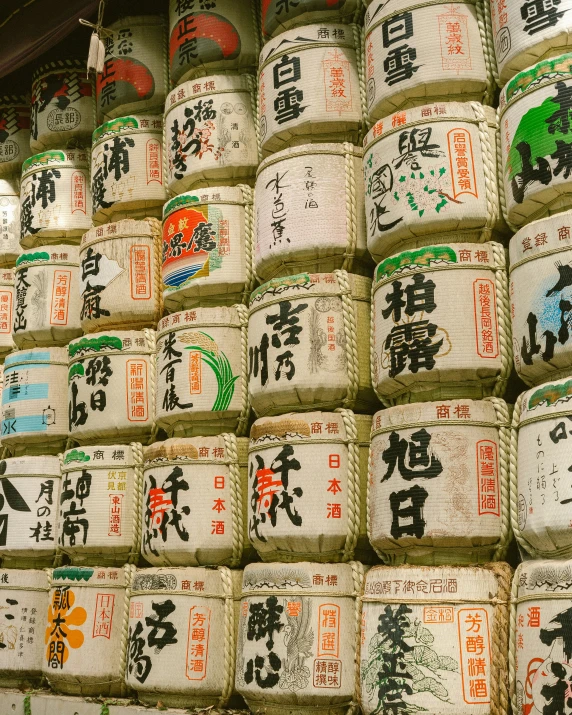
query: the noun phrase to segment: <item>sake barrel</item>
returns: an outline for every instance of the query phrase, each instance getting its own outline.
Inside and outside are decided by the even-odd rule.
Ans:
[[[118,565],[138,562],[141,533],[141,511],[143,488],[143,449],[140,443],[75,448],[64,452],[62,467],[62,485],[59,504],[58,539],[58,554],[65,554],[73,564]]]
[[[155,420],[158,427],[166,431],[169,436],[180,437],[218,434],[229,431],[241,436],[246,432],[250,409],[247,384],[247,309],[239,304],[232,306],[199,308],[169,315],[159,321],[157,335],[157,393],[155,405]]]
[[[85,151],[65,151],[53,150],[33,156],[23,163],[20,196],[20,242],[22,247],[26,249],[50,243],[78,243],[80,238],[91,226],[91,197],[89,184],[88,157]]]
[[[570,615],[569,582],[572,565],[571,561],[554,561],[537,560],[520,563],[513,579],[509,663],[511,707],[514,713],[564,711],[569,705],[567,691],[570,675],[568,650],[569,632],[562,625]]]
[[[509,491],[510,413],[505,401],[490,396],[482,400],[451,400],[400,405],[378,412],[373,419],[370,458],[368,529],[371,543],[384,562],[394,564],[408,563],[425,565],[442,564],[481,563],[504,558],[510,539]]]
[[[2,393],[2,431],[1,438],[2,446],[8,449],[12,455],[31,454],[56,454],[64,449],[68,438],[68,420],[66,399],[67,389],[67,350],[56,346],[13,352],[6,357],[4,363],[4,389]]]
[[[318,22],[322,23],[326,22],[347,23],[360,22],[362,15],[362,9],[359,3],[354,0],[336,0],[332,2],[321,0],[304,0],[294,3],[284,3],[279,0],[269,0],[264,2],[261,9],[262,15],[262,31],[265,39],[273,37],[291,28]]]
[[[306,25],[303,29],[292,29],[269,41],[260,53],[258,84],[259,92],[260,138],[262,150],[267,154],[298,144],[333,141],[358,143],[363,137],[365,104],[365,83],[358,26],[325,23]]]
[[[235,184],[239,180],[250,180],[254,177],[259,160],[256,130],[257,112],[255,83],[251,75],[224,75],[218,74],[187,82],[174,89],[167,97],[165,112],[165,179],[171,196],[200,187],[224,184]]]
[[[117,696],[126,694],[124,675],[127,657],[130,586],[135,567],[129,565],[122,568],[116,568],[67,566],[54,569],[50,589],[42,673],[53,690],[71,695],[92,696]]]
[[[106,28],[108,33],[105,37],[105,59],[102,73],[96,73],[96,94],[98,123],[133,113],[153,114],[162,113],[168,86],[167,32],[166,17],[158,14],[123,17]]]
[[[492,104],[496,87],[493,76],[494,56],[492,39],[488,34],[484,17],[486,0],[449,5],[444,2],[420,5],[411,0],[374,0],[367,9],[365,19],[365,49],[368,119],[373,122],[396,111],[434,101],[460,100],[482,102]]]
[[[6,355],[14,349],[12,337],[12,329],[14,298],[14,272],[10,269],[0,269],[0,357]]]
[[[144,483],[143,489],[141,554],[148,563],[155,566],[237,566],[256,555],[249,547],[246,530],[247,466],[248,441],[231,433],[224,433],[216,436],[168,439],[145,448]]]
[[[162,313],[161,256],[161,225],[156,219],[149,218],[141,221],[127,219],[90,229],[82,238],[80,249],[80,262],[81,266],[79,292],[81,304],[79,315],[84,333],[108,329],[123,328],[138,329],[155,327]]]
[[[318,562],[352,561],[356,556],[362,561],[372,561],[373,557],[366,533],[366,508],[368,453],[371,419],[370,415],[357,415],[347,409],[336,412],[294,413],[256,420],[251,429],[248,480],[248,520],[249,538],[263,560],[293,562],[307,560]]]
[[[252,406],[258,417],[294,411],[332,410],[341,407],[361,412],[372,412],[376,404],[371,385],[369,350],[369,326],[371,281],[367,278],[338,270],[332,273],[316,274],[305,273],[271,280],[255,290],[250,300],[248,338],[249,360],[249,391]]]
[[[572,394],[572,379],[566,378],[546,383],[523,393],[516,402],[513,420],[510,479],[512,528],[519,545],[534,558],[569,558],[572,553],[572,540],[568,510],[572,492],[568,478],[569,454],[567,447],[570,432],[568,428],[570,417],[569,401]]]
[[[44,648],[44,615],[47,611],[49,584],[49,573],[44,570],[25,569],[27,570],[4,569],[0,571],[0,604],[2,608],[0,619],[0,642],[4,645],[0,651],[0,685],[4,688],[27,688],[40,684]]]
[[[70,438],[80,444],[108,444],[113,441],[134,440],[147,441],[151,433],[154,409],[156,372],[155,361],[155,332],[147,329],[141,331],[112,331],[96,333],[71,341],[68,347],[69,386],[68,390]]]
[[[361,633],[361,705],[365,715],[377,712],[390,712],[394,706],[405,712],[423,711],[447,715],[468,715],[475,712],[502,715],[509,713],[508,680],[509,601],[512,571],[507,563],[477,566],[444,566],[374,567],[366,574]],[[391,641],[391,664],[388,670],[386,655]]]
[[[30,142],[31,152],[36,153],[52,148],[64,149],[68,148],[89,147],[94,126],[95,108],[94,83],[87,77],[85,60],[64,59],[43,65],[34,74],[32,84]]]
[[[93,223],[97,225],[125,218],[144,218],[150,216],[161,217],[161,208],[167,197],[163,175],[162,137],[163,119],[159,116],[129,116],[107,121],[93,132],[93,147],[91,157],[91,188],[93,200]]]
[[[244,571],[237,649],[236,674],[236,689],[245,699],[250,710],[294,715],[311,710],[318,714],[343,715],[357,708],[358,689],[360,601],[364,571],[361,563],[353,561],[347,564],[300,563],[287,565],[281,563],[248,565]]]
[[[571,188],[572,156],[568,156],[572,145],[572,128],[568,119],[570,102],[568,97],[572,81],[572,54],[566,54],[554,59],[545,60],[519,73],[506,84],[500,95],[499,114],[501,130],[500,138],[501,150],[499,176],[505,196],[503,209],[507,221],[515,231],[530,221],[554,214],[572,207]]]
[[[31,155],[30,144],[30,106],[29,97],[21,96],[1,96],[0,101],[0,149],[0,176],[9,177],[19,173],[23,161]]]
[[[20,177],[0,178],[0,268],[13,267],[21,251],[20,242]]]
[[[474,102],[463,103],[451,102],[400,111],[376,123],[365,138],[364,159],[365,203],[368,248],[376,263],[397,250],[418,247],[444,241],[465,242],[483,242],[506,234],[506,227],[501,216],[497,181],[495,137],[498,126],[493,109]]]
[[[504,248],[499,244],[491,242],[478,246],[473,244],[437,245],[403,252],[386,259],[377,266],[374,279],[372,313],[372,380],[378,396],[385,405],[412,402],[457,399],[480,399],[488,395],[502,396],[512,367],[508,286]]]
[[[569,38],[572,22],[569,17],[569,11],[572,7],[570,0],[560,0],[556,3],[540,3],[533,0],[527,0],[521,5],[503,2],[502,0],[490,0],[490,12],[495,53],[501,87],[518,72],[541,60],[557,56],[569,45]]]
[[[572,296],[572,266],[572,242],[571,238],[572,220],[572,210],[535,221],[521,228],[510,242],[510,294],[514,358],[516,369],[521,379],[528,385],[535,385],[550,379],[557,379],[569,375],[572,369],[572,343],[568,329],[568,304]]]
[[[260,48],[258,19],[259,5],[254,0],[238,5],[230,0],[215,0],[197,5],[192,2],[179,2],[179,0],[169,0],[169,20],[170,38],[169,45],[170,79],[176,85],[188,80],[209,73],[229,70],[246,69],[254,70],[257,65]]]
[[[255,280],[252,263],[253,223],[253,191],[246,184],[234,187],[214,187],[179,195],[165,204],[163,211],[163,257],[162,272],[165,308],[169,312],[203,306],[228,305],[245,302],[254,286]]]
[[[305,271],[316,272],[330,272],[339,268],[371,276],[372,266],[366,245],[363,185],[361,180],[362,166],[362,150],[351,144],[331,144],[312,144],[286,149],[270,156],[260,164],[256,182],[256,210],[255,269],[258,276],[263,280]]]
[[[238,606],[236,602],[240,596],[242,572],[220,567],[216,570],[203,568],[170,568],[139,569],[133,579],[129,616],[129,651],[125,676],[127,685],[137,691],[138,699],[150,705],[189,708],[223,707],[231,697],[234,684]],[[161,637],[157,638],[157,628],[161,629]]]
[[[61,244],[36,247],[33,251],[22,253],[17,259],[14,277],[16,300],[12,332],[12,337],[18,349],[24,349],[43,346],[64,346],[72,339],[82,334],[80,322],[79,275],[79,252],[76,246]]]
[[[60,462],[57,456],[23,456],[0,461],[0,488],[2,492],[0,515],[2,534],[0,538],[0,555],[3,567],[18,568],[33,568],[52,565],[56,551],[57,526],[58,516],[57,511],[60,489]]]

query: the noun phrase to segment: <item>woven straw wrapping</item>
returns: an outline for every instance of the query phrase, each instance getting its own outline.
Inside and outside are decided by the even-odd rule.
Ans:
[[[232,0],[212,0],[200,7],[175,0],[170,0],[169,7],[170,53],[170,77],[173,84],[178,85],[185,81],[211,73],[241,70],[254,70],[257,65],[260,48],[259,5],[255,0],[248,0],[244,3],[238,4]]]
[[[570,561],[540,561],[524,561],[518,566],[513,579],[511,602],[509,663],[510,685],[510,700],[513,713],[548,712],[552,703],[559,708],[562,701],[568,706],[567,686],[570,675],[568,643],[568,629],[564,626],[570,615],[570,589],[572,566]]]
[[[61,149],[83,147],[89,147],[91,143],[91,136],[94,129],[95,111],[95,100],[94,81],[86,76],[85,61],[67,59],[52,62],[40,67],[34,74],[32,85],[30,133],[30,146],[33,153],[42,152],[52,148]]]
[[[12,337],[12,328],[14,301],[14,273],[10,268],[0,269],[0,356],[6,355],[14,349]]]
[[[159,322],[157,334],[157,389],[155,419],[156,425],[166,431],[170,437],[189,437],[198,435],[217,434],[228,431],[241,436],[245,434],[249,415],[247,339],[247,309],[242,305],[195,309],[169,315]]]
[[[365,17],[365,55],[369,120],[373,122],[396,111],[434,101],[475,101],[492,104],[495,86],[493,74],[494,56],[489,26],[486,22],[484,6],[490,0],[469,0],[461,4],[448,5],[441,0],[435,0],[421,4],[411,0],[375,0],[368,7]]]
[[[124,676],[127,658],[130,589],[135,567],[129,565],[117,568],[67,566],[54,569],[51,582],[47,618],[42,621],[46,626],[42,670],[52,690],[72,695],[91,696],[121,696],[127,694]]]
[[[246,518],[248,441],[229,432],[210,437],[176,438],[156,443],[145,449],[144,484],[143,488],[141,554],[148,563],[155,566],[216,566],[225,565],[235,568],[256,556],[249,544]],[[171,495],[163,498],[160,493]]]
[[[0,178],[0,268],[13,267],[21,251],[20,243],[20,171],[14,177]]]
[[[138,570],[134,578],[130,606],[129,631],[129,653],[126,672],[126,683],[136,691],[140,700],[151,705],[191,708],[224,707],[233,693],[238,615],[242,571],[233,571],[223,566],[215,570],[200,568],[155,568]],[[163,639],[155,644],[152,639],[152,622],[161,612],[163,623],[171,624]]]
[[[346,562],[357,557],[361,561],[375,561],[366,533],[367,470],[371,419],[370,415],[358,415],[343,409],[336,412],[315,412],[285,415],[257,420],[252,426],[249,453],[248,492],[248,509],[249,539],[264,561],[294,562],[304,560],[319,562]]]
[[[156,348],[155,331],[146,329],[142,331],[111,331],[93,334],[70,342],[68,349],[69,361],[68,392],[70,440],[79,444],[107,444],[131,440],[148,441],[152,433],[156,380],[155,352]]]
[[[72,339],[82,334],[80,323],[79,277],[79,252],[76,246],[61,244],[51,244],[46,246],[40,246],[30,252],[24,252],[18,257],[14,274],[14,289],[15,299],[12,337],[18,349],[24,349],[45,346],[64,346]]]
[[[334,3],[325,2],[321,0],[304,0],[294,3],[284,3],[279,0],[268,0],[262,4],[262,30],[264,38],[275,37],[285,31],[294,27],[299,27],[315,23],[359,23],[362,17],[363,11],[361,4],[355,0],[339,0]]]
[[[48,605],[48,597],[50,570],[0,570],[0,603],[2,607],[0,614],[0,642],[4,645],[0,650],[0,685],[4,688],[28,688],[39,685],[44,651],[44,620]]]
[[[257,275],[262,280],[295,274],[302,271],[327,272],[342,268],[352,272],[370,276],[373,268],[366,246],[361,149],[351,144],[312,144],[288,149],[272,155],[262,162],[258,170],[256,185],[256,224],[254,262]]]
[[[64,449],[68,438],[67,379],[67,352],[65,348],[54,347],[50,348],[36,348],[25,351],[16,351],[7,356],[4,362],[4,380],[5,388],[2,393],[2,447],[7,448],[9,455],[57,454]]]
[[[98,123],[133,113],[150,114],[162,113],[168,88],[168,65],[167,24],[165,15],[141,15],[122,18],[105,28],[109,33],[105,38],[105,62],[103,73],[96,73],[96,90]]]
[[[571,0],[561,0],[557,3],[537,5],[533,2],[526,2],[521,5],[517,3],[505,3],[498,0],[490,0],[490,20],[500,84],[502,86],[517,73],[541,60],[559,55],[569,47],[570,41],[571,20],[569,15],[572,5]]]
[[[238,179],[251,184],[259,161],[256,127],[257,119],[256,89],[253,77],[247,74],[235,75],[214,74],[194,81],[186,82],[173,90],[167,97],[165,116],[164,141],[165,178],[170,197],[199,187],[237,184]]]
[[[20,221],[21,225],[20,240],[22,248],[27,249],[51,243],[79,243],[79,239],[91,226],[91,200],[88,164],[88,153],[84,150],[61,151],[52,150],[31,157],[23,163],[20,196]]]
[[[79,291],[81,307],[78,311],[83,331],[87,333],[103,330],[127,328],[132,329],[154,328],[162,313],[161,250],[161,224],[157,219],[149,218],[142,221],[128,219],[91,229],[83,236],[79,252],[81,268]]]
[[[91,157],[91,181],[93,204],[93,224],[98,225],[127,218],[161,217],[162,206],[167,197],[163,172],[162,138],[163,124],[162,116],[123,116],[107,122],[96,129],[93,134],[93,147]]]
[[[498,190],[495,145],[497,126],[494,110],[474,102],[461,103],[452,102],[415,108],[396,113],[376,123],[364,140],[364,158],[365,202],[368,248],[376,263],[396,251],[442,242],[484,242],[507,233],[501,216]]]
[[[501,192],[501,203],[506,221],[514,231],[525,224],[572,207],[572,166],[569,156],[569,145],[572,138],[572,128],[568,119],[568,92],[572,77],[572,54],[566,54],[551,60],[545,60],[519,73],[507,83],[501,92],[498,113],[502,130],[499,134],[499,188]]]
[[[368,500],[368,525],[370,541],[384,562],[394,565],[409,563],[421,565],[479,563],[503,559],[510,539],[509,489],[510,413],[505,401],[490,396],[482,401],[464,400],[418,403],[392,407],[376,414],[373,421]]]
[[[300,29],[293,29],[268,42],[261,51],[258,76],[260,125],[259,134],[262,149],[265,155],[293,145],[330,141],[359,143],[364,134],[365,90],[360,29],[357,25],[327,24],[312,24]]]
[[[23,96],[0,96],[0,123],[3,128],[3,134],[0,143],[0,176],[9,179],[20,172],[22,163],[31,155],[30,144],[30,108],[29,97]]]
[[[516,538],[521,547],[535,558],[569,558],[572,554],[572,540],[570,536],[569,500],[572,492],[567,475],[569,463],[569,428],[570,413],[569,401],[572,394],[572,380],[566,378],[547,383],[523,393],[518,399],[514,410],[510,454],[510,507],[512,526]]]
[[[351,715],[358,712],[359,674],[359,629],[361,617],[360,596],[362,592],[364,568],[361,563],[353,561],[347,564],[298,563],[294,564],[249,564],[244,571],[236,666],[236,689],[245,699],[251,711],[272,715],[300,715],[310,709],[320,715]],[[264,629],[263,623],[270,623],[272,628]]]
[[[466,715],[477,712],[487,715],[507,715],[509,710],[507,661],[509,636],[509,604],[512,570],[505,562],[476,566],[429,566],[375,567],[366,574],[361,637],[361,704],[365,715],[375,712],[389,712],[395,703],[401,703],[404,711],[422,710],[443,715]],[[387,669],[385,645],[389,639],[392,644],[393,662],[401,677],[393,679]]]
[[[408,251],[388,258],[377,266],[373,289],[371,345],[372,380],[379,398],[385,405],[459,398],[476,399],[491,395],[502,396],[512,367],[508,286],[505,253],[501,244],[490,242],[481,246],[469,244],[427,246],[416,251]]]
[[[535,221],[519,230],[510,242],[510,263],[509,272],[514,359],[517,372],[526,385],[537,385],[547,380],[555,380],[570,375],[572,368],[572,340],[568,328],[569,311],[567,305],[572,297],[572,269],[569,264],[572,260],[572,210]]]
[[[213,187],[179,195],[165,204],[163,212],[163,258],[162,271],[165,307],[167,312],[200,307],[228,305],[247,301],[255,282],[252,264],[253,220],[253,190],[244,184],[233,187]]]
[[[54,456],[23,456],[0,461],[0,487],[4,496],[2,523],[3,535],[0,555],[3,567],[16,568],[39,568],[53,565],[56,546],[58,519],[58,506],[60,490],[60,466],[58,458]]]
[[[118,566],[138,561],[141,536],[141,507],[143,495],[143,448],[138,442],[125,445],[74,448],[61,455],[62,484],[59,505],[58,536],[58,555],[64,554],[76,565],[91,565]]]
[[[249,388],[251,403],[258,417],[294,411],[331,410],[342,407],[360,412],[371,412],[376,404],[372,390],[369,357],[370,279],[338,270],[327,274],[302,274],[271,280],[255,290],[250,301],[248,338],[249,360]]]

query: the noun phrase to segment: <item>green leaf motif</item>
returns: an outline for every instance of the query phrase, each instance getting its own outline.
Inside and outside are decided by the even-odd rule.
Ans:
[[[225,353],[219,350],[212,337],[206,333],[201,333],[213,343],[216,349],[209,349],[202,345],[189,345],[184,349],[199,352],[203,361],[210,367],[214,374],[217,381],[217,394],[212,407],[212,411],[224,411],[228,409],[234,394],[235,384],[239,377],[232,374],[232,368],[229,360]]]
[[[81,450],[73,449],[67,453],[64,459],[64,464],[68,464],[72,462],[85,462],[90,461],[91,457]]]
[[[66,567],[55,568],[53,571],[53,580],[63,580],[82,581],[88,582],[95,571],[93,568],[84,567],[64,566]]]

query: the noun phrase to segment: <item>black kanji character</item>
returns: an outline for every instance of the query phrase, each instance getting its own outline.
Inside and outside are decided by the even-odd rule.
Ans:
[[[531,160],[531,148],[528,142],[522,141],[514,147],[518,152],[521,158],[522,170],[513,177],[511,181],[511,186],[514,200],[518,203],[523,203],[525,192],[528,186],[534,182],[537,181],[544,185],[550,184],[552,178],[552,174],[549,162],[543,157],[536,157],[537,166],[535,169]]]
[[[438,326],[425,320],[399,325],[395,325],[387,336],[384,345],[384,349],[390,352],[390,363],[389,376],[394,377],[402,372],[407,367],[411,373],[416,373],[421,369],[432,370],[435,365],[435,357],[443,344],[443,338],[435,342],[432,341],[436,334]]]
[[[422,538],[424,534],[426,523],[423,517],[423,510],[425,502],[428,496],[428,491],[419,485],[415,485],[406,490],[401,490],[390,494],[390,506],[392,513],[392,522],[390,532],[394,539],[398,539],[404,536],[414,536],[417,538]],[[401,506],[408,503],[408,506]]]
[[[382,478],[381,482],[388,480],[392,475],[396,466],[402,477],[407,481],[418,478],[429,479],[437,477],[443,472],[442,463],[434,454],[430,454],[429,449],[431,435],[423,428],[411,435],[410,441],[404,439],[396,432],[391,432],[389,439],[389,445],[382,453],[383,460],[388,466],[386,473]],[[408,456],[408,464],[405,463]]]
[[[436,143],[430,144],[432,129],[431,127],[421,128],[416,127],[400,134],[398,142],[398,147],[400,154],[394,161],[394,166],[397,170],[404,163],[412,170],[416,171],[421,170],[421,166],[418,162],[418,155],[427,158],[439,158],[445,156],[444,152],[440,149],[440,145]]]

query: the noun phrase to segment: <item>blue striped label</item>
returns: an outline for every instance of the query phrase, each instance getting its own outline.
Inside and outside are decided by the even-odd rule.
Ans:
[[[47,431],[48,426],[44,419],[44,415],[28,415],[30,416],[25,416],[2,420],[2,436],[5,436],[13,434],[29,432],[43,432]]]
[[[19,384],[7,386],[2,393],[2,405],[9,403],[38,399],[43,399],[48,398],[49,390],[49,383],[39,383],[37,384],[27,384],[21,385]]]
[[[20,363],[28,360],[32,362],[41,361],[50,361],[50,352],[39,352],[25,351],[23,352],[17,352],[7,356],[4,364],[5,368],[12,366],[16,363]]]

